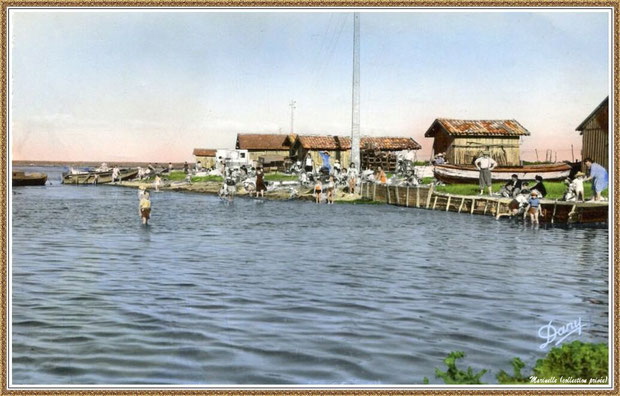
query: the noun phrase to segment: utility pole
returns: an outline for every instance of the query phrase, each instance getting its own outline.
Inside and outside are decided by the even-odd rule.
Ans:
[[[352,100],[352,121],[351,144],[351,162],[353,162],[358,170],[361,171],[360,164],[360,18],[359,13],[355,12],[354,15],[354,34],[353,57],[353,77]]]
[[[296,107],[296,101],[292,100],[291,101],[289,104],[289,105],[291,108],[291,120],[290,133],[293,134],[294,132],[294,111]]]

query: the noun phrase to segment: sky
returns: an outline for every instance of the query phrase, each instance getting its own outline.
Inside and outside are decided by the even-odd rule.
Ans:
[[[234,148],[237,133],[290,133],[291,100],[295,100],[294,133],[351,135],[353,13],[349,10],[264,12],[140,10],[87,10],[12,9],[9,16],[10,38],[10,133],[12,160],[89,161],[191,161],[193,148]],[[548,148],[557,153],[558,160],[571,159],[571,143],[576,157],[580,159],[581,137],[575,129],[610,92],[609,12],[602,10],[492,12],[421,10],[399,10],[395,12],[363,11],[360,18],[361,86],[361,135],[412,137],[423,146],[417,157],[426,160],[431,153],[432,139],[423,137],[435,118],[480,119],[517,119],[532,135],[522,138],[522,160],[535,160],[535,148],[542,160]]]

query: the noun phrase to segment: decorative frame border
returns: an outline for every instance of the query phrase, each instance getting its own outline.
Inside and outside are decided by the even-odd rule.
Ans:
[[[613,86],[613,155],[620,162],[620,42],[620,0],[593,1],[583,0],[554,0],[550,1],[530,0],[398,0],[394,1],[386,0],[233,0],[126,0],[122,1],[98,0],[0,0],[0,83],[2,87],[0,94],[0,149],[0,187],[0,238],[2,243],[0,254],[0,395],[142,395],[192,395],[213,394],[225,396],[233,395],[365,395],[454,394],[458,395],[481,394],[501,395],[506,394],[541,395],[581,395],[585,394],[602,395],[620,395],[620,259],[620,212],[617,207],[620,202],[620,166],[614,159],[613,178],[613,219],[613,242],[612,252],[613,265],[613,301],[613,358],[612,367],[614,379],[611,390],[602,389],[582,390],[545,388],[535,389],[483,389],[473,386],[436,389],[308,389],[299,388],[277,389],[244,389],[242,385],[233,385],[228,389],[159,389],[151,387],[138,390],[139,386],[132,390],[118,389],[47,389],[17,390],[8,388],[8,205],[8,141],[8,94],[7,90],[8,76],[8,7],[202,7],[388,7],[528,7],[533,8],[546,7],[613,7],[612,37],[614,35],[612,80]]]

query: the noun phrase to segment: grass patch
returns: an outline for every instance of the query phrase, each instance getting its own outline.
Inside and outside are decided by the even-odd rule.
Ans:
[[[295,181],[299,180],[297,175],[292,175],[276,172],[272,173],[269,173],[264,175],[264,180],[269,181]]]
[[[438,192],[442,192],[459,195],[475,195],[479,194],[479,186],[475,184],[449,184],[451,185],[438,186],[434,189]],[[548,199],[561,199],[566,191],[566,185],[562,182],[543,182],[547,190],[547,195],[543,198]],[[584,185],[585,198],[588,199],[592,198],[591,182],[586,182]],[[505,183],[493,183],[492,192],[498,192]],[[608,198],[608,188],[601,195]],[[534,185],[530,182],[530,186]]]
[[[167,177],[168,180],[173,181],[180,181],[185,180],[186,174],[182,171],[172,171]]]
[[[209,175],[205,176],[193,177],[191,179],[192,182],[223,182],[224,180],[225,179],[221,176],[215,175]]]

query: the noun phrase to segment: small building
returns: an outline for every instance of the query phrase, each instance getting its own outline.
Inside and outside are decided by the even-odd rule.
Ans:
[[[248,150],[250,156],[250,160],[256,163],[259,163],[259,157],[268,155],[273,156],[281,156],[288,159],[290,146],[289,143],[289,135],[285,134],[237,134],[236,147],[238,149]]]
[[[196,148],[193,150],[193,154],[195,157],[195,162],[200,164],[203,168],[207,169],[215,167],[216,157],[216,149],[208,149]]]
[[[576,129],[582,136],[582,159],[589,158],[609,170],[608,166],[609,162],[608,154],[609,148],[609,122],[608,118],[609,100],[609,96],[603,101]]]
[[[434,137],[433,153],[445,153],[445,158],[449,163],[458,165],[471,164],[481,151],[489,151],[492,157],[499,165],[514,166],[520,165],[520,138],[531,133],[515,120],[461,120],[437,118],[426,132],[425,137]]]
[[[309,154],[316,165],[322,164],[322,159],[319,152],[326,151],[330,154],[330,162],[332,166],[336,159],[341,163],[343,167],[348,168],[350,163],[351,153],[351,137],[326,135],[320,136],[302,135],[298,135],[293,139],[289,140],[291,157],[301,161]],[[409,150],[418,150],[422,147],[413,138],[401,137],[361,137],[360,142],[361,166],[364,168],[372,163],[375,157],[379,157],[378,153],[383,153],[387,158],[391,153],[395,159],[395,152]],[[388,167],[387,170],[393,170]]]

